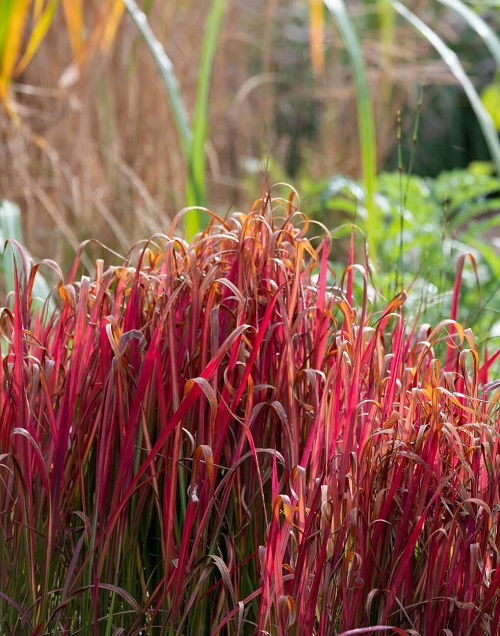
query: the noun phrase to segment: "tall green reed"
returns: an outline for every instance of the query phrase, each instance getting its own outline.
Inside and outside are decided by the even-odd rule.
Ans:
[[[191,125],[182,96],[180,86],[172,63],[159,40],[155,37],[149,25],[146,14],[142,11],[134,0],[124,0],[126,7],[142,35],[152,55],[167,89],[187,166],[186,205],[193,208],[206,205],[206,147],[209,117],[209,101],[210,83],[226,0],[213,0],[207,17],[201,51],[200,63],[198,69],[198,83],[196,101]],[[190,239],[202,226],[199,211],[192,209],[184,217],[186,236]]]

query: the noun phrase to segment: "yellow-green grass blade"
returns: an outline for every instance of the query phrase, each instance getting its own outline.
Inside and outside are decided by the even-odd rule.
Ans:
[[[478,94],[455,52],[445,43],[439,35],[404,5],[397,0],[385,0],[392,4],[397,12],[411,24],[422,36],[426,38],[440,55],[453,74],[460,83],[475,113],[483,133],[498,174],[500,174],[500,144],[492,118],[484,106]]]
[[[22,43],[25,24],[28,17],[29,7],[29,0],[16,0],[16,2],[8,2],[0,16],[2,25],[0,35],[0,99],[7,101],[8,91],[15,65],[19,55]]]
[[[385,0],[378,0],[377,7],[379,18],[380,37],[383,45],[385,54],[389,54],[394,41],[394,37],[396,20],[395,19],[396,15],[393,7],[385,2]]]
[[[8,29],[15,0],[3,0],[0,4],[0,56],[3,56],[4,44],[5,40],[7,36]]]
[[[370,256],[376,260],[376,238],[379,234],[377,227],[379,220],[379,213],[375,200],[377,175],[376,156],[376,140],[372,104],[365,69],[363,54],[355,31],[348,14],[343,0],[324,0],[326,6],[333,16],[346,45],[353,69],[357,95],[358,124],[359,130],[363,181],[366,193],[366,205],[367,211],[366,230]]]
[[[380,40],[382,44],[382,60],[384,72],[382,74],[380,80],[380,94],[384,104],[388,103],[392,92],[393,84],[391,80],[391,70],[394,46],[396,18],[396,13],[393,7],[385,2],[385,0],[377,0],[378,21],[379,25]]]

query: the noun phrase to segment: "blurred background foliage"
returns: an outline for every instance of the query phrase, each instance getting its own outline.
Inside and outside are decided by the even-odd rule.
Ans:
[[[0,197],[14,201],[21,211],[24,242],[37,258],[48,256],[67,264],[79,243],[91,236],[124,253],[137,240],[165,229],[177,211],[189,202],[205,203],[221,214],[246,204],[273,181],[291,182],[301,194],[301,208],[332,229],[354,220],[369,231],[379,290],[386,295],[413,281],[412,294],[443,312],[453,281],[457,253],[472,252],[483,291],[479,306],[474,272],[465,269],[466,320],[482,321],[482,332],[494,337],[498,328],[499,183],[481,122],[460,83],[431,42],[394,8],[400,5],[421,21],[455,53],[467,79],[481,96],[490,124],[499,128],[500,76],[498,72],[500,12],[499,0],[406,0],[400,3],[383,0],[226,0],[180,0],[176,2],[138,1],[137,8],[145,12],[152,33],[163,46],[163,74],[154,41],[144,42],[140,19],[133,21],[133,2],[120,0],[4,0],[0,4],[0,156]],[[377,172],[376,217],[370,212],[369,171]],[[346,229],[338,233],[338,261],[346,263]],[[376,144],[369,141],[362,128],[372,122]],[[363,165],[363,147],[373,154],[372,165]],[[364,81],[366,90],[365,110],[358,114]],[[362,240],[356,239],[359,252],[363,253]]]

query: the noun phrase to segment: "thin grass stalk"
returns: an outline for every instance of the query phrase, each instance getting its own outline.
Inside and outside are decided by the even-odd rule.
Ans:
[[[151,53],[160,73],[167,90],[184,154],[187,160],[189,160],[193,134],[189,121],[187,112],[182,97],[178,80],[175,74],[174,67],[163,46],[154,35],[149,25],[146,14],[142,11],[134,0],[123,0],[134,22],[141,33]]]
[[[359,133],[363,183],[365,188],[367,216],[366,223],[366,234],[371,258],[376,262],[378,246],[375,241],[377,234],[375,230],[379,222],[379,212],[375,200],[375,196],[377,188],[376,141],[372,103],[366,75],[363,54],[355,31],[343,0],[323,0],[326,6],[332,14],[346,45],[353,69],[357,95],[358,127]]]
[[[478,94],[455,52],[445,43],[439,35],[409,9],[397,0],[385,0],[391,3],[397,12],[404,18],[434,47],[461,85],[475,113],[491,155],[496,171],[500,176],[500,142],[492,118],[484,106]]]
[[[383,98],[384,104],[390,99],[391,91],[390,73],[393,55],[393,50],[395,39],[396,14],[393,7],[389,5],[383,0],[378,0],[377,5],[379,16],[379,23],[380,37],[382,45],[384,72],[382,76],[382,84],[381,93]]]
[[[500,67],[500,39],[486,21],[479,14],[475,12],[461,0],[437,0],[442,4],[456,11],[473,30],[479,35],[490,52],[496,63],[497,67]]]
[[[198,182],[194,166],[194,135],[183,100],[178,80],[175,74],[174,67],[163,46],[153,33],[149,25],[147,17],[134,0],[124,0],[126,7],[139,30],[143,36],[156,64],[167,90],[178,132],[187,168],[186,201],[195,201],[199,206],[205,198],[204,183]],[[185,226],[189,239],[200,229],[198,215],[195,210],[190,210],[186,213]],[[198,145],[206,132],[200,123],[197,138]],[[201,163],[202,172],[204,165],[204,159]],[[198,164],[198,173],[201,168]]]

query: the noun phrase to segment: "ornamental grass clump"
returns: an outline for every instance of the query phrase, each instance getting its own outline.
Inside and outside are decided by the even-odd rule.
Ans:
[[[38,266],[31,267],[20,246],[14,295],[1,314],[2,338],[7,340],[0,366],[0,632],[7,634],[270,634],[285,635],[370,633],[496,635],[500,625],[499,512],[499,387],[490,376],[497,355],[478,351],[472,332],[457,323],[458,278],[452,317],[434,326],[406,319],[404,291],[378,311],[368,300],[368,272],[352,262],[337,281],[328,260],[332,247],[329,234],[313,239],[308,219],[289,201],[265,197],[247,214],[237,213],[224,220],[212,215],[211,225],[190,244],[169,232],[137,247],[125,264],[105,268],[98,260],[94,276],[76,280],[79,258],[66,279],[53,261],[41,263],[58,274],[56,308],[41,315],[31,311],[33,280]]]

